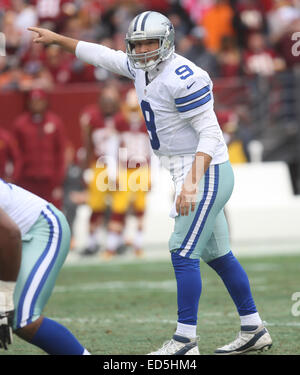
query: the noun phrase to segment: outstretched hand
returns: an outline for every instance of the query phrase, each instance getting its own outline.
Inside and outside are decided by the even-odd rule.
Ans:
[[[34,38],[32,42],[46,44],[51,44],[55,43],[57,35],[57,34],[47,29],[36,27],[29,27],[28,30],[36,33]]]

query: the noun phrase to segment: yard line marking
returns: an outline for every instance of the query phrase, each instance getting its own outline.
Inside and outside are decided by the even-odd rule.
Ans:
[[[247,271],[261,272],[270,271],[276,271],[280,269],[279,265],[278,264],[268,263],[253,263],[255,264],[251,264],[247,265]]]
[[[157,318],[141,319],[128,319],[128,316],[120,314],[114,315],[114,319],[99,319],[99,317],[84,318],[78,317],[80,318],[68,318],[54,317],[53,319],[62,323],[77,323],[85,325],[87,324],[90,325],[101,324],[99,325],[111,324],[115,324],[116,319],[120,320],[122,319],[126,320],[130,324],[149,324],[153,323],[166,324],[177,324],[177,319],[161,319]],[[284,323],[278,322],[264,322],[264,326],[285,327],[300,327],[300,322],[288,322]],[[212,325],[216,325],[216,321],[205,320],[205,324]],[[204,313],[201,315],[211,316],[211,313]],[[233,325],[229,322],[224,325]],[[225,314],[219,314],[223,316]],[[230,315],[229,313],[225,316]],[[224,324],[222,322],[222,327]],[[236,314],[232,314],[232,316]],[[201,321],[204,322],[204,320]]]
[[[54,293],[63,293],[76,291],[77,292],[84,292],[102,290],[111,290],[109,291],[124,289],[158,289],[162,291],[168,291],[173,292],[177,290],[176,281],[174,278],[174,280],[152,281],[147,281],[143,280],[139,281],[112,281],[89,283],[66,285],[56,285],[54,289]],[[254,287],[258,290],[265,290],[266,279],[261,277],[251,278],[251,283],[257,287]],[[207,291],[219,290],[219,287],[214,286],[207,280],[205,282],[207,286],[208,284]]]
[[[111,291],[115,290],[126,289],[157,289],[167,291],[176,292],[176,284],[175,280],[166,280],[164,281],[129,281],[128,282],[122,281],[111,281],[107,282],[91,283],[76,285],[65,286],[61,285],[57,285],[54,289],[54,293],[63,293],[75,291],[81,291],[88,292],[86,291],[105,290],[109,289]]]
[[[139,281],[111,281],[91,283],[78,284],[66,285],[56,285],[54,289],[54,293],[62,293],[75,292],[91,292],[99,290],[107,290],[114,291],[126,289],[128,290],[139,289],[150,290],[157,289],[161,291],[170,292],[176,292],[177,288],[175,278],[174,280],[152,281],[147,281],[143,280]],[[256,277],[251,279],[251,283],[254,285],[257,290],[265,290],[266,279],[261,277]],[[208,286],[207,289],[209,291],[219,290],[219,287],[211,286],[209,281],[205,281]]]

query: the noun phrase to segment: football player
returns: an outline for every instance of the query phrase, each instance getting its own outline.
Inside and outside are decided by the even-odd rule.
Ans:
[[[152,354],[199,354],[196,334],[198,306],[202,287],[199,262],[201,257],[221,277],[239,313],[241,324],[241,329],[237,338],[230,343],[216,350],[215,354],[238,354],[253,350],[261,350],[270,348],[272,343],[271,337],[263,324],[253,299],[247,274],[231,251],[227,224],[223,209],[232,192],[234,182],[232,168],[228,158],[227,148],[214,111],[213,102],[212,81],[205,71],[174,51],[174,28],[169,19],[157,12],[147,11],[136,16],[130,24],[126,37],[126,53],[95,44],[71,39],[47,30],[33,27],[28,29],[37,33],[33,41],[47,44],[56,43],[86,62],[125,76],[133,80],[149,134],[151,145],[155,153],[170,170],[175,184],[176,197],[171,215],[175,218],[175,226],[169,242],[169,246],[177,284],[178,321],[176,331],[172,339]]]
[[[70,239],[70,229],[65,217],[56,207],[43,199],[16,185],[7,183],[0,178],[0,315],[0,346],[7,350],[7,345],[12,344],[12,332],[16,333],[19,337],[52,355],[85,355],[89,353],[79,342],[68,329],[53,320],[42,315],[43,309],[50,297],[60,270],[69,251]]]
[[[99,248],[98,237],[98,230],[104,222],[105,215],[107,208],[114,199],[113,195],[111,190],[116,190],[109,184],[114,184],[116,177],[116,165],[114,151],[110,151],[111,140],[117,128],[122,127],[125,121],[120,110],[120,96],[116,87],[107,85],[102,89],[98,99],[98,103],[90,105],[84,109],[80,117],[80,121],[83,137],[83,144],[86,152],[85,163],[85,168],[90,168],[93,176],[88,186],[88,204],[92,212],[90,219],[89,238],[87,247],[83,252],[84,255],[92,255],[98,252]],[[114,247],[115,239],[114,231],[108,230],[107,242],[108,249]]]
[[[146,201],[147,193],[150,188],[150,170],[151,148],[142,112],[140,108],[135,90],[133,88],[128,90],[122,106],[122,111],[126,120],[126,126],[118,130],[117,134],[119,153],[117,156],[118,164],[119,189],[114,194],[114,209],[112,213],[112,219],[118,219],[119,229],[120,233],[124,232],[126,225],[126,220],[131,213],[136,218],[136,229],[131,244],[137,257],[143,257],[144,218],[146,207]]]

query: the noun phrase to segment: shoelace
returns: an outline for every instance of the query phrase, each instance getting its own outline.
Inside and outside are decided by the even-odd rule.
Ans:
[[[234,349],[240,346],[241,346],[247,342],[247,338],[243,336],[242,332],[240,331],[237,335],[236,339],[228,345],[230,349]]]
[[[161,348],[162,349],[157,350],[162,353],[167,353],[169,347],[174,344],[177,346],[180,346],[178,345],[177,345],[175,341],[172,339],[170,340],[165,342]]]

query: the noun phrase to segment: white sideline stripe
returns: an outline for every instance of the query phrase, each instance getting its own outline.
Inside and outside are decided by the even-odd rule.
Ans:
[[[87,284],[76,285],[66,286],[57,286],[53,289],[55,293],[63,293],[73,291],[91,291],[105,289],[103,290],[110,289],[108,290],[121,289],[156,289],[165,290],[176,291],[176,284],[175,280],[166,280],[159,282],[154,282],[140,281],[138,282],[134,281],[130,282],[116,281],[103,282]]]
[[[147,324],[151,323],[166,324],[177,324],[177,320],[167,319],[152,318],[146,319],[128,319],[128,317],[124,315],[118,315],[113,319],[100,319],[95,317],[89,318],[61,318],[57,317],[51,318],[62,323],[76,323],[88,325],[97,324],[115,324],[116,319],[120,320],[124,319],[131,324]],[[264,326],[285,327],[300,327],[300,322],[288,322],[284,323],[278,322],[264,322]],[[216,322],[212,320],[205,320],[205,325],[216,325]],[[207,316],[210,317],[216,313],[199,313],[203,316]],[[219,316],[224,316],[224,313],[219,313]],[[200,315],[200,320],[199,324],[201,328],[201,317]],[[232,316],[236,316],[236,314],[227,314]],[[230,321],[229,323],[225,324],[226,325],[231,325]],[[222,327],[224,324],[222,322]]]
[[[39,266],[29,286],[24,299],[22,310],[22,314],[20,326],[21,327],[25,326],[30,316],[30,310],[33,299],[41,281],[51,262],[55,254],[57,247],[59,236],[59,232],[60,230],[56,218],[49,209],[45,208],[43,211],[48,218],[50,219],[53,226],[53,235],[52,242],[45,257],[42,262]]]
[[[88,291],[107,290],[114,291],[112,290],[129,289],[156,289],[164,291],[176,292],[177,288],[176,281],[175,280],[153,281],[131,281],[127,282],[123,281],[113,281],[93,283],[79,284],[73,284],[69,286],[61,285],[57,285],[54,289],[54,293],[63,293],[76,291],[76,292],[80,291],[83,292]],[[251,284],[254,285],[256,290],[264,290],[267,288],[264,284],[266,281],[266,279],[261,277],[251,278]],[[210,282],[206,281],[205,282],[208,287],[208,291],[218,290],[219,287],[210,286]]]
[[[261,272],[270,271],[276,271],[280,269],[280,267],[278,264],[266,263],[260,264],[262,263],[253,263],[255,264],[251,264],[247,265],[247,271]]]

